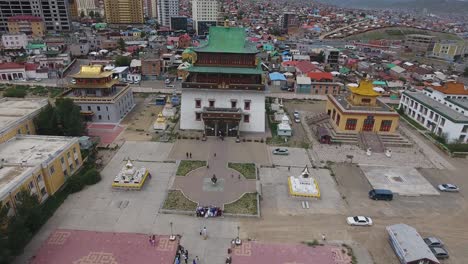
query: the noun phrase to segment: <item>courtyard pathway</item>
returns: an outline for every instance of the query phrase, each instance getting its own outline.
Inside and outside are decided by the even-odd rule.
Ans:
[[[229,156],[230,149],[227,145],[231,144],[227,141],[222,141],[218,139],[213,139],[206,142],[209,154],[207,159],[208,167],[199,168],[191,172],[185,176],[176,176],[174,182],[172,189],[178,189],[182,191],[186,197],[202,206],[209,206],[209,205],[222,207],[225,204],[233,202],[240,198],[243,194],[256,192],[256,180],[252,179],[247,179],[237,171],[232,169],[228,168]],[[215,185],[212,184],[211,179],[215,174],[218,180]]]

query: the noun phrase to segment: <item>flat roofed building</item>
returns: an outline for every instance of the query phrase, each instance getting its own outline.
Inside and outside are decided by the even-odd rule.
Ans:
[[[106,123],[118,123],[135,105],[132,91],[128,84],[120,84],[118,78],[113,78],[113,71],[104,71],[104,65],[89,65],[81,66],[80,72],[71,76],[76,82],[69,85],[69,90],[65,93],[65,97],[73,99],[75,103],[80,107],[81,113],[87,121]]]
[[[394,224],[396,225],[387,226],[386,228],[389,235],[389,240],[392,247],[397,256],[402,264],[438,264],[440,263],[431,251],[415,228],[412,227],[405,224]]]
[[[335,130],[342,132],[354,133],[363,132],[390,133],[395,133],[399,124],[399,115],[390,107],[378,99],[381,94],[373,90],[372,80],[362,80],[358,87],[349,87],[350,94],[333,95],[329,94],[327,99],[326,110],[332,124]]]
[[[10,139],[19,134],[35,134],[36,132],[33,120],[48,103],[48,99],[22,99],[2,98],[0,101],[0,144]]]
[[[442,99],[437,90],[427,88],[422,92],[413,92],[405,91],[402,95],[399,107],[404,111],[406,115],[425,127],[433,133],[439,136],[445,137],[448,142],[468,143],[468,94],[462,95],[450,95],[444,94]]]
[[[405,46],[409,48],[413,51],[419,52],[423,52],[432,51],[432,50],[437,39],[435,36],[428,35],[414,34],[410,34],[405,36],[405,43],[404,41]]]
[[[23,189],[27,190],[32,194],[37,195],[38,199],[42,202],[61,188],[64,183],[82,164],[82,160],[78,138],[49,136],[25,136],[17,136],[7,141],[0,144],[0,158],[1,162],[0,171],[0,201],[2,205],[6,205],[9,210],[9,214],[15,213],[16,202],[17,198],[16,194]]]

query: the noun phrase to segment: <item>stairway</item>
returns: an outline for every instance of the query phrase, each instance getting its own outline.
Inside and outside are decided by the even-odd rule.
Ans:
[[[384,152],[385,148],[383,143],[378,134],[374,132],[360,132],[358,135],[359,146],[364,150],[367,150],[369,147],[373,152],[377,153],[381,153]]]

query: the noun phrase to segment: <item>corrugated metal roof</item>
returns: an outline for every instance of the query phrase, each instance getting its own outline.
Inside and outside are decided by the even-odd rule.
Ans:
[[[432,263],[440,263],[431,251],[424,241],[415,228],[412,227],[405,224],[394,224],[396,225],[387,226],[386,228],[392,242],[395,247],[396,254],[407,262],[411,262],[426,259],[432,261]]]

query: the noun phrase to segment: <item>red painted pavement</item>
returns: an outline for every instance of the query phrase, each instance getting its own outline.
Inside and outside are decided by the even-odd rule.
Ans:
[[[89,136],[93,136],[100,137],[101,141],[100,141],[102,145],[105,145],[113,143],[113,142],[120,134],[124,129],[125,128],[118,125],[106,124],[98,124],[92,123],[87,126],[88,134]]]
[[[149,242],[149,235],[141,234],[101,232],[70,230],[55,230],[43,244],[34,257],[30,261],[31,264],[137,264],[173,264],[176,253],[178,241],[169,241],[169,236],[156,236],[156,244],[153,248]]]
[[[350,264],[352,259],[341,251],[341,247],[328,245],[312,247],[300,244],[268,244],[257,242],[244,242],[241,246],[237,246],[233,249],[232,256],[232,263],[239,264],[311,264]]]

